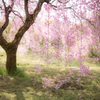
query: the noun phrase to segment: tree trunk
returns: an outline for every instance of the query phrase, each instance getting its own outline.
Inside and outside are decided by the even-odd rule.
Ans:
[[[11,48],[6,51],[7,56],[6,63],[6,67],[8,74],[16,72],[17,68],[16,63],[16,53],[17,49],[18,48],[14,49]]]
[[[39,2],[38,2],[33,14],[30,14],[28,11],[28,0],[24,0],[24,8],[26,16],[25,23],[24,21],[23,26],[21,26],[15,36],[14,40],[11,42],[10,43],[5,40],[3,36],[3,33],[4,31],[7,27],[9,23],[9,16],[12,10],[8,10],[11,9],[12,9],[13,6],[11,7],[7,6],[9,7],[6,7],[6,2],[3,2],[3,3],[5,7],[4,6],[5,14],[5,22],[0,28],[0,44],[4,49],[6,52],[7,57],[6,64],[6,68],[8,73],[13,73],[17,70],[16,61],[16,56],[17,48],[22,38],[25,33],[35,21],[37,17],[37,16],[41,10],[43,3],[45,2],[49,3],[51,1],[49,0],[39,0]],[[11,5],[13,5],[13,2],[12,3]]]

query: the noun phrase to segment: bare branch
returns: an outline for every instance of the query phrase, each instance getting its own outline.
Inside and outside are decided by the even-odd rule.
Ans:
[[[20,18],[24,24],[24,22],[23,17],[22,17],[18,11],[17,11],[12,10],[12,13]],[[15,13],[17,12],[18,14]]]
[[[11,9],[11,11],[14,5],[14,0],[12,0]]]
[[[2,35],[3,32],[8,25],[9,23],[9,15],[11,12],[12,8],[10,6],[6,7],[6,5],[4,1],[5,0],[2,0],[4,6],[5,14],[5,22],[1,28],[0,29],[0,34]],[[13,3],[12,6],[13,8]]]
[[[13,1],[11,7],[10,4],[7,8],[5,1],[4,3],[4,0],[2,0],[4,6],[5,16],[5,22],[2,26],[1,28],[0,26],[0,45],[6,50],[7,47],[6,47],[8,43],[7,42],[3,37],[2,34],[3,36],[3,31],[5,30],[9,23],[9,15],[11,12],[12,8],[14,4]]]
[[[29,2],[33,3],[37,3],[37,1],[33,1],[29,0]]]
[[[50,2],[49,4],[54,8],[52,9],[57,10],[58,7],[54,5],[53,6]],[[66,7],[60,10],[68,9],[72,9],[72,7]]]
[[[51,3],[51,4],[54,3],[55,0],[53,0]]]
[[[27,19],[29,16],[28,5],[28,0],[24,0],[24,4],[26,17]]]
[[[4,8],[6,8],[6,4],[5,4],[4,0],[2,0],[3,4],[4,4]]]
[[[34,22],[36,18],[41,9],[43,3],[46,2],[47,2],[47,0],[39,0],[39,1],[35,10],[34,11],[33,15],[32,13],[33,19]],[[48,0],[49,3],[50,0]]]
[[[67,4],[70,0],[63,2],[60,0],[57,1],[60,3],[62,3]]]
[[[14,44],[18,45],[21,39],[24,34],[34,22],[37,16],[41,9],[42,5],[45,1],[43,0],[39,0],[39,1],[35,10],[34,9],[34,13],[30,15],[30,13],[28,17],[27,16],[24,24],[21,28],[20,26],[20,28],[15,36],[14,40],[13,41]],[[27,12],[27,1],[26,4],[26,9],[25,7],[26,10],[26,14]]]

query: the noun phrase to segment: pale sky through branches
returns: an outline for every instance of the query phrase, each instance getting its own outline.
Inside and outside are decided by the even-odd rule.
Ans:
[[[67,14],[67,16],[69,16],[69,19],[72,23],[80,23],[79,19],[77,19],[77,22],[76,19],[73,17],[74,14],[72,9],[67,9],[66,14]],[[41,11],[38,16],[41,17],[41,20],[45,20],[47,18],[48,15],[48,12],[46,12],[43,5]],[[20,13],[21,16],[25,17],[25,11],[23,10],[24,9],[18,6],[14,6],[14,10],[18,11]],[[74,5],[73,2],[77,2],[77,0],[70,0],[70,2],[67,3],[66,5],[66,7],[72,7],[74,9]],[[81,9],[80,8],[78,8],[78,6],[80,7],[80,2],[78,1],[79,2],[79,5],[77,6],[78,9],[77,10],[75,10],[76,12],[80,10],[80,11],[84,11],[84,5],[81,5]],[[91,14],[91,12],[87,10],[86,14],[85,14],[86,16],[84,17],[89,18]],[[55,11],[52,10],[52,11],[49,11],[50,14],[50,16],[54,16],[56,14]],[[9,0],[5,0],[6,1],[6,3],[9,3]],[[53,4],[56,5],[56,0],[55,1]],[[44,11],[44,13],[41,15],[41,12]],[[86,1],[89,1],[89,0],[86,0]],[[22,3],[25,3],[22,1]],[[24,4],[23,4],[23,7],[24,7]],[[33,8],[33,11],[34,11],[34,8]],[[62,19],[60,18],[61,21]],[[59,16],[58,17],[59,18]],[[38,0],[37,0],[38,1]],[[81,0],[82,1],[82,0]],[[45,4],[45,3],[44,3]],[[73,15],[72,14],[73,14]],[[42,17],[41,16],[42,16]],[[11,18],[11,17],[10,17]]]

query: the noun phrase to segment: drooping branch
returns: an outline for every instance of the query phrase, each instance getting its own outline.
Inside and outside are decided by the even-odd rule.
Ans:
[[[55,2],[57,1],[55,0],[54,0],[48,4],[52,5],[50,6],[53,7],[54,10],[56,10],[60,7],[56,5],[55,5],[54,1]],[[69,3],[71,1],[69,0],[65,1],[61,0],[57,0],[58,3],[60,4],[64,4],[65,5]],[[72,6],[66,7],[68,6],[65,6],[61,9],[60,10],[68,9],[72,9]]]
[[[57,10],[58,7],[54,5],[53,6],[51,2],[50,4],[52,8],[53,7],[54,10]],[[68,9],[72,9],[72,7],[66,7],[61,10]]]
[[[12,13],[20,18],[24,24],[24,19],[23,18],[18,11],[16,11],[12,10]],[[17,13],[18,13],[18,14],[17,15]]]
[[[78,15],[76,11],[72,8],[71,8],[75,16],[80,19],[81,18],[85,20],[89,23],[95,28],[96,28],[94,24],[92,23],[93,22],[88,19],[80,15]]]
[[[69,0],[68,0],[64,2],[62,1],[64,0],[60,1],[62,0],[58,0],[59,3],[63,3],[66,4],[64,3],[68,4],[67,3],[71,1]]]
[[[74,16],[76,16],[80,21],[81,19],[81,18],[87,21],[88,22],[95,28],[95,25],[92,23],[93,22],[88,19],[80,15],[79,16],[75,10],[74,8],[73,10],[73,6],[69,6],[71,7],[65,7],[62,9],[60,10],[68,9],[72,10],[74,14]],[[58,6],[52,4],[55,0],[53,0],[52,3],[48,3],[54,8],[52,9],[57,10]],[[64,2],[60,0],[57,0],[60,4],[62,3],[66,4],[70,2],[72,0],[68,0]]]

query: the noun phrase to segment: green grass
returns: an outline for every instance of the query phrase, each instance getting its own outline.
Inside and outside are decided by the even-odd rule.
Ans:
[[[2,56],[0,56],[0,100],[81,100],[81,99],[76,98],[77,95],[82,97],[81,98],[84,100],[100,100],[100,68],[99,64],[94,63],[90,62],[85,62],[84,65],[86,65],[90,66],[90,70],[92,71],[92,75],[95,79],[95,81],[93,81],[87,77],[86,76],[82,77],[76,72],[75,71],[73,75],[71,75],[71,80],[66,82],[57,90],[54,88],[57,83],[61,82],[61,79],[65,79],[65,76],[69,76],[69,70],[73,68],[73,67],[77,67],[79,64],[79,63],[73,60],[73,61],[68,68],[68,66],[64,66],[64,63],[61,63],[53,59],[52,60],[53,63],[50,65],[46,65],[46,64],[41,57],[40,59],[37,55],[33,55],[29,53],[24,55],[23,57],[18,56],[17,59],[17,63],[18,69],[16,73],[12,75],[8,75],[6,72],[5,66],[5,62],[6,56],[4,51],[0,51],[0,55],[4,55]],[[42,78],[45,78],[50,79],[50,86],[48,86],[45,90],[42,86]],[[41,73],[36,74],[35,71],[34,64],[38,65],[39,64],[42,69]],[[81,80],[78,84],[76,81],[77,77],[81,77]],[[52,92],[48,93],[46,92],[50,90]],[[37,81],[35,82],[33,84],[33,81]],[[67,68],[67,70],[64,69]],[[59,76],[58,74],[59,72]],[[50,96],[51,94],[51,98]],[[31,80],[32,79],[34,80]]]

